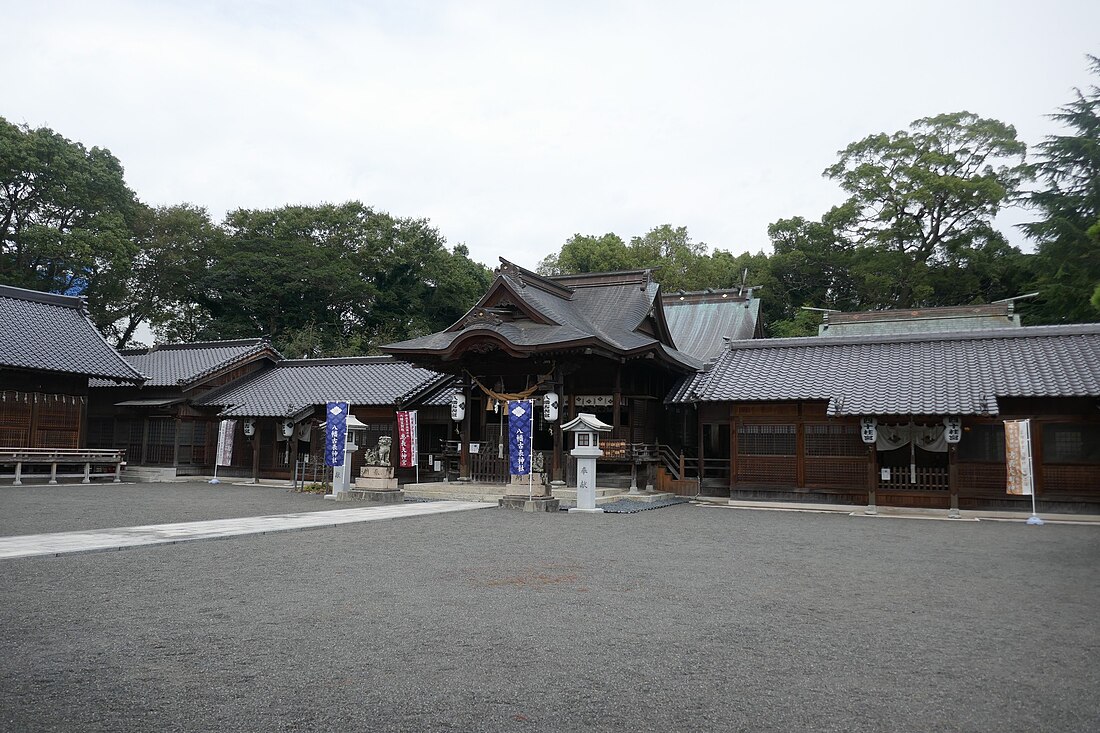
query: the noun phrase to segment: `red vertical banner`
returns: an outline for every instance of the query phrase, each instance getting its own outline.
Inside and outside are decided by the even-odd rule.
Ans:
[[[418,466],[417,415],[417,411],[397,411],[399,468]]]

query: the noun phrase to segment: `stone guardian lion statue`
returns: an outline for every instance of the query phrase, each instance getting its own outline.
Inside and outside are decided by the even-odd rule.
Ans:
[[[392,438],[389,436],[381,436],[378,440],[377,445],[373,448],[366,449],[364,459],[365,465],[372,466],[390,466],[390,457]]]

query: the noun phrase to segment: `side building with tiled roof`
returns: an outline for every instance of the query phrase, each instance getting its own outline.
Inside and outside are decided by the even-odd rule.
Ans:
[[[90,447],[125,449],[130,473],[140,473],[135,467],[156,468],[158,474],[205,474],[213,468],[213,446],[216,439],[216,421],[209,410],[197,408],[195,403],[208,392],[274,366],[282,357],[265,338],[245,339],[156,346],[148,348],[122,350],[121,355],[134,369],[149,376],[142,387],[118,385],[100,378],[91,381],[88,441]]]
[[[1005,419],[1029,419],[1038,501],[1064,505],[1100,504],[1100,324],[1020,327],[1002,307],[999,315],[986,307],[975,309],[968,330],[963,309],[945,309],[941,315],[952,323],[943,331],[927,331],[935,309],[916,310],[908,333],[904,311],[833,318],[830,333],[816,337],[732,342],[710,369],[686,379],[669,395],[669,403],[693,406],[698,411],[701,452],[697,459],[708,490],[746,498],[792,498],[944,508],[1002,504],[1010,507],[1029,500],[1006,496]],[[841,336],[840,322],[853,325]]]
[[[89,384],[91,378],[115,384],[139,385],[146,376],[127,361],[107,342],[90,321],[83,298],[45,293],[0,285],[0,448],[86,448]]]
[[[441,471],[435,469],[451,430],[449,400],[454,391],[453,378],[387,356],[320,359],[281,360],[275,367],[212,391],[195,402],[197,407],[234,422],[235,435],[232,466],[218,471],[260,478],[290,478],[294,466],[307,467],[307,477],[317,473],[323,464],[323,434],[319,427],[325,420],[324,408],[328,401],[345,401],[351,404],[351,413],[366,425],[365,446],[374,446],[383,435],[396,440],[395,425],[397,409],[417,409],[419,419],[420,477],[429,480]],[[358,475],[364,451],[353,454],[352,475]]]

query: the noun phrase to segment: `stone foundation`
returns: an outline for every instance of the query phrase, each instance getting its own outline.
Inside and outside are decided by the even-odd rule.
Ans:
[[[557,512],[560,508],[560,500],[549,496],[537,496],[530,498],[526,495],[507,495],[497,501],[500,508],[517,509],[528,512]]]
[[[348,495],[351,500],[360,500],[378,503],[388,504],[395,503],[403,503],[404,499],[404,491],[398,490],[366,490],[357,488],[349,490]]]

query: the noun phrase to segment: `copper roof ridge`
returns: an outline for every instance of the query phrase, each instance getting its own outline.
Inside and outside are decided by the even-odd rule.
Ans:
[[[498,276],[506,276],[510,275],[517,278],[522,286],[530,285],[538,289],[566,300],[572,299],[573,289],[567,286],[563,285],[535,272],[522,267],[500,256],[499,260],[501,264],[497,271]]]

